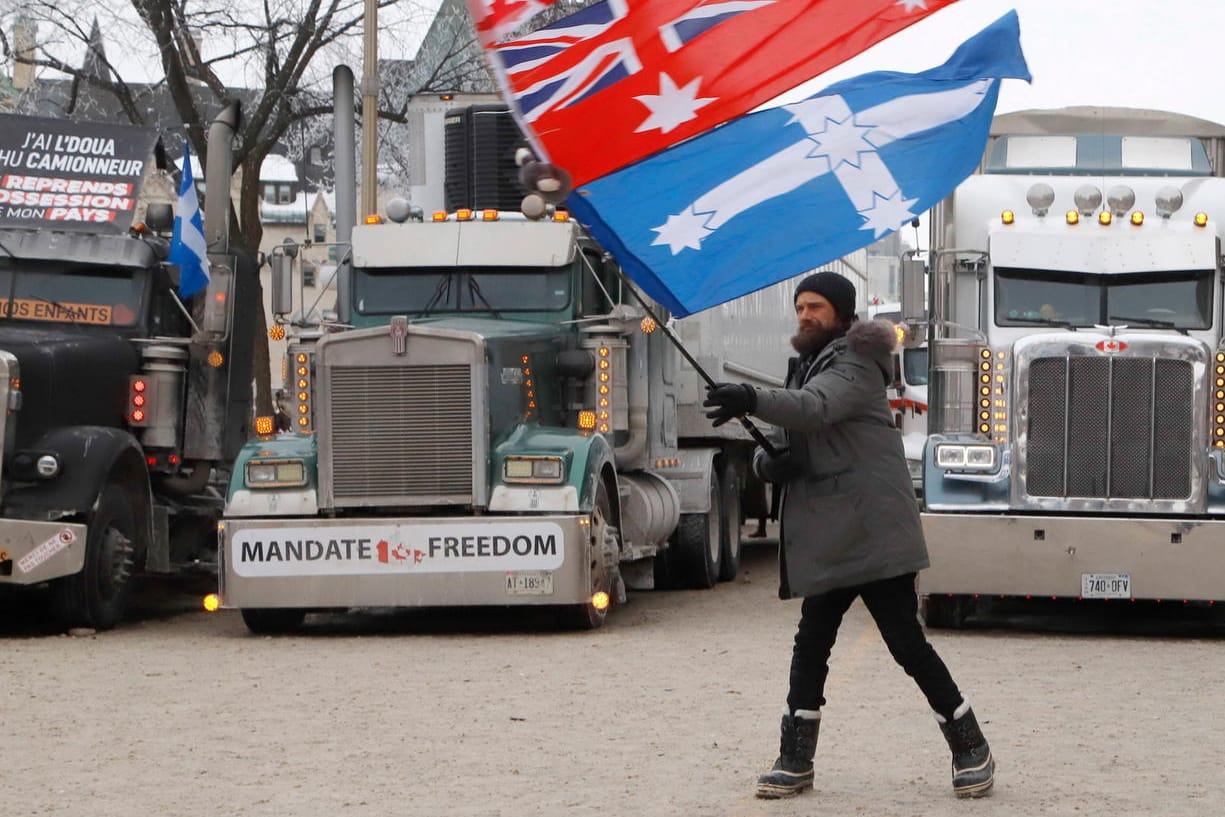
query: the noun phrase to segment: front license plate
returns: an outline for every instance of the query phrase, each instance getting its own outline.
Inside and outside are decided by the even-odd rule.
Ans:
[[[553,595],[553,573],[546,571],[515,571],[506,573],[506,592],[510,595]]]
[[[1131,598],[1130,574],[1124,573],[1083,573],[1082,578],[1082,588],[1081,597],[1086,598],[1105,598],[1109,599],[1124,598]]]

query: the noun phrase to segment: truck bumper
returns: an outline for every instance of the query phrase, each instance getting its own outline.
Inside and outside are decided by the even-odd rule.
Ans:
[[[1125,597],[1141,599],[1225,600],[1225,520],[1160,518],[1140,519],[923,513],[922,520],[932,566],[920,574],[919,591],[930,594],[1036,595],[1067,597],[1088,597],[1086,577],[1127,576]],[[1114,593],[1125,586],[1115,581]]]
[[[55,522],[4,519],[0,521],[0,584],[30,585],[77,573],[83,568],[87,536],[86,525]]]
[[[368,606],[406,607],[579,604],[591,601],[590,525],[588,516],[556,515],[524,517],[456,517],[352,519],[229,518],[219,527],[220,585],[223,606],[231,608],[278,608],[337,609]]]

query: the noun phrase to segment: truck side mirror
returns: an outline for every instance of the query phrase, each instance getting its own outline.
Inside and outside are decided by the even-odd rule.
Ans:
[[[271,277],[271,312],[275,315],[284,315],[292,312],[292,260],[282,253],[274,252],[270,257]]]
[[[905,322],[912,325],[924,323],[926,319],[925,301],[926,287],[926,264],[912,254],[901,258],[901,271],[900,280],[902,317]]]

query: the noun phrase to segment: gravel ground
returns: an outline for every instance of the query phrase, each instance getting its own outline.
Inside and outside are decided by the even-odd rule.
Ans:
[[[892,661],[864,608],[857,604],[846,618],[834,656],[817,758],[815,791],[784,801],[755,801],[752,782],[774,760],[791,637],[799,603],[777,601],[772,548],[746,551],[743,577],[708,592],[635,593],[600,632],[574,633],[551,630],[546,616],[448,611],[310,618],[302,636],[270,638],[249,635],[236,612],[195,613],[186,594],[147,598],[136,620],[110,633],[74,636],[49,633],[34,610],[0,607],[3,814],[114,817],[198,814],[285,817],[392,815],[958,815],[1208,815],[1225,803],[1225,783],[1219,769],[1224,721],[1222,626],[1181,609],[1119,619],[1116,611],[1003,612],[961,632],[935,631],[930,636],[978,713],[998,763],[996,793],[987,800],[958,801],[950,794],[947,748],[917,689]]]

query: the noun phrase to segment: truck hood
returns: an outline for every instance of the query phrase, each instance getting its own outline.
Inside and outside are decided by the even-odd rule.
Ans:
[[[553,323],[519,321],[490,318],[448,316],[436,318],[428,318],[411,322],[413,326],[428,326],[432,328],[448,329],[475,333],[489,340],[506,339],[523,339],[556,336],[560,331],[558,326]]]
[[[140,355],[134,345],[122,336],[64,324],[34,327],[0,324],[0,350],[13,355],[18,360],[21,383],[21,406],[16,415],[17,446],[31,444],[49,428],[76,425],[119,426],[123,424],[130,375],[140,370]]]

